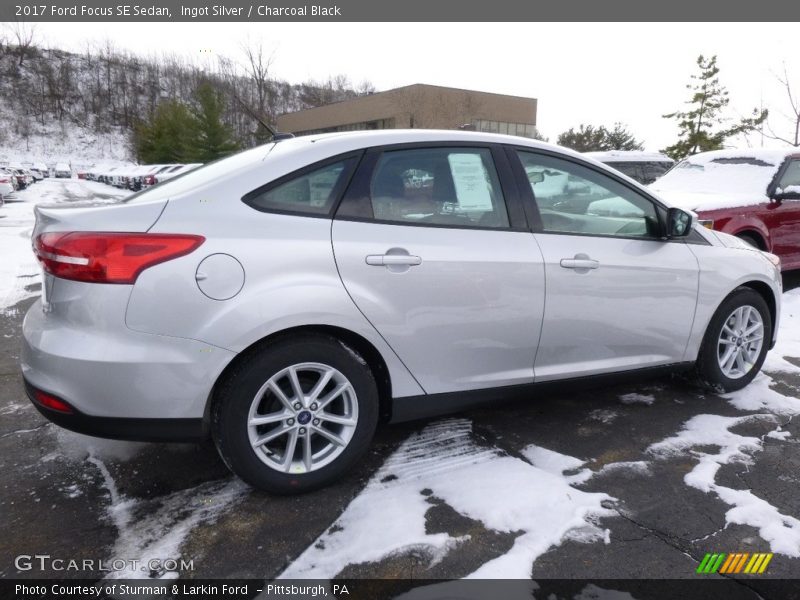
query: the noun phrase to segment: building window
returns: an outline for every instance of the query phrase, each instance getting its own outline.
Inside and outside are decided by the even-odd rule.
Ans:
[[[472,122],[476,131],[505,134],[533,138],[536,130],[535,125],[528,123],[517,123],[477,119]]]

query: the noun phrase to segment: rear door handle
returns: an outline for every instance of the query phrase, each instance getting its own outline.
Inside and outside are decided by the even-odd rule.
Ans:
[[[414,255],[400,254],[387,254],[383,255],[370,255],[366,256],[366,264],[373,266],[416,266],[422,264],[422,258]]]
[[[580,258],[576,257],[571,259],[565,258],[560,260],[560,266],[564,268],[577,269],[597,269],[599,266],[599,261],[588,258]]]

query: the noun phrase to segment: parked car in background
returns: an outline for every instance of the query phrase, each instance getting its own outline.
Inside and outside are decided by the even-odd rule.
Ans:
[[[607,151],[603,152],[587,152],[583,154],[608,165],[643,184],[650,184],[663,175],[674,166],[675,161],[666,155],[655,152],[631,151]]]
[[[34,167],[30,167],[30,172],[33,176],[36,181],[40,181],[43,180],[44,176],[40,170]]]
[[[796,148],[774,150],[762,149],[726,150],[699,153],[682,161],[650,187],[673,204],[696,212],[702,224],[711,229],[735,235],[754,247],[771,252],[781,258],[783,270],[800,269],[800,151]]]
[[[312,135],[273,142],[215,162],[110,206],[37,205],[33,243],[44,272],[42,298],[31,306],[23,323],[22,371],[28,396],[42,414],[59,425],[94,435],[162,441],[213,438],[227,466],[252,485],[278,494],[308,491],[339,479],[366,451],[379,419],[401,421],[455,410],[477,402],[502,398],[519,386],[644,369],[690,369],[705,388],[721,391],[739,390],[754,378],[777,337],[782,289],[778,258],[725,235],[693,225],[693,217],[607,166],[567,150],[520,137],[460,131],[430,131],[414,129]],[[627,217],[587,212],[592,202],[606,199],[636,207]]]
[[[130,181],[127,187],[133,191],[140,191],[146,184],[146,180],[159,174],[168,171],[177,165],[142,165]]]
[[[176,168],[167,171],[153,176],[153,184],[161,183],[177,176],[182,175],[199,167],[202,166],[202,163],[192,163],[184,165],[180,165]]]
[[[23,190],[33,183],[33,177],[25,173],[22,169],[16,168],[11,168],[13,175],[16,180],[18,190]]]
[[[68,164],[64,163],[57,163],[55,168],[55,172],[54,174],[56,178],[72,178],[72,173],[71,168]]]
[[[11,196],[16,190],[13,180],[13,176],[10,174],[0,170],[0,205],[2,205],[7,197]]]
[[[156,172],[152,172],[147,175],[143,178],[143,185],[148,187],[157,184],[157,177],[166,176],[170,173],[173,173],[183,168],[184,165],[180,164],[176,164],[174,165],[168,165],[164,168]]]
[[[50,176],[50,172],[49,168],[46,164],[42,163],[35,163],[32,165],[32,169],[36,169],[42,176],[43,178],[47,178]]]

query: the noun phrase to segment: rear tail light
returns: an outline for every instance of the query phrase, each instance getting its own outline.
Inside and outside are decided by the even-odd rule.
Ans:
[[[79,232],[43,233],[35,239],[34,251],[45,271],[57,277],[84,282],[118,284],[133,284],[144,269],[191,253],[205,241],[205,237],[193,235],[169,234]]]

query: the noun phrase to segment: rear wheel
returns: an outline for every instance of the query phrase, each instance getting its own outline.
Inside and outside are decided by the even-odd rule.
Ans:
[[[720,306],[712,318],[705,335],[696,365],[696,372],[701,383],[705,387],[714,391],[727,392],[738,390],[750,383],[762,366],[772,337],[772,324],[771,317],[767,304],[761,295],[749,288],[742,287],[734,291]]]
[[[378,414],[378,392],[371,370],[360,356],[337,340],[326,336],[303,335],[267,346],[235,367],[220,385],[213,411],[212,432],[220,454],[228,466],[250,485],[274,493],[285,494],[309,491],[333,482],[348,470],[368,447],[375,430]]]

